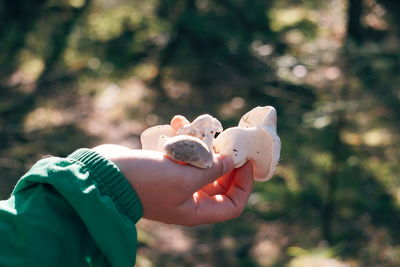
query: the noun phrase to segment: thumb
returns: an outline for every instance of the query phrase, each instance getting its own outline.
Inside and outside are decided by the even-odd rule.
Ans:
[[[191,185],[191,190],[193,193],[199,190],[205,186],[211,183],[225,174],[233,170],[234,166],[233,161],[231,157],[217,154],[214,158],[214,162],[213,166],[207,169],[201,169],[194,167],[195,169],[191,176],[186,178],[191,180],[186,183]]]

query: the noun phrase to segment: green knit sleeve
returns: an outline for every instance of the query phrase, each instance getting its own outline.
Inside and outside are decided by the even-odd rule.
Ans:
[[[135,192],[116,165],[89,149],[79,149],[66,158],[51,157],[40,160],[32,168],[17,184],[10,198],[4,201],[0,201],[0,266],[127,266],[132,267],[135,263],[136,254],[137,236],[135,225],[142,215],[142,207],[140,201]]]

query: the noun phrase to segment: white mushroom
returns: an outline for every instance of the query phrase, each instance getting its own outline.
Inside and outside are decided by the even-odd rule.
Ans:
[[[269,105],[264,107],[257,107],[245,114],[241,119],[238,127],[233,127],[224,131],[218,136],[214,142],[214,148],[215,152],[225,155],[229,155],[233,158],[235,167],[240,167],[249,159],[253,164],[253,172],[255,180],[265,181],[271,178],[277,166],[280,156],[280,140],[276,132],[276,123],[277,119],[276,110]]]
[[[213,142],[215,138],[215,134],[223,131],[223,128],[220,122],[215,118],[208,114],[204,114],[196,118],[192,123],[188,124],[184,124],[183,126],[176,130],[177,135],[188,135],[196,137],[204,141],[208,147],[211,152],[213,151],[212,146],[213,148]]]
[[[271,178],[275,170],[279,160],[280,154],[280,140],[276,132],[276,127],[277,117],[275,109],[270,106],[264,107],[257,107],[245,114],[240,121],[238,127],[229,128],[223,132],[214,140],[215,133],[222,131],[222,126],[218,120],[207,114],[199,116],[191,124],[185,117],[178,115],[171,120],[171,125],[163,125],[152,127],[143,132],[141,136],[141,140],[143,149],[147,149],[156,150],[164,152],[171,158],[179,162],[184,162],[202,168],[208,168],[212,166],[213,162],[213,152],[231,156],[233,158],[235,167],[239,167],[249,160],[253,163],[253,172],[256,180],[264,181]]]
[[[164,145],[168,138],[176,136],[176,130],[184,126],[185,125],[190,123],[184,116],[180,115],[175,115],[171,121],[170,125],[159,125],[151,127],[145,130],[141,135],[140,140],[141,138],[142,149],[150,150],[154,150],[164,152]]]
[[[174,128],[170,125],[159,125],[147,129],[142,133],[140,139],[141,139],[142,149],[149,150],[154,150],[164,152],[164,150],[163,146],[167,138],[168,138],[172,137],[176,135],[176,132]]]
[[[179,115],[175,115],[171,121],[171,125],[161,125],[152,127],[144,131],[141,136],[142,149],[154,150],[158,151],[165,152],[167,156],[176,161],[180,162],[184,162],[200,168],[208,168],[212,166],[213,162],[213,155],[212,144],[215,132],[222,131],[222,127],[219,121],[209,115],[204,115],[200,116],[191,123],[183,116]]]
[[[186,125],[190,124],[190,123],[184,116],[180,115],[175,115],[172,119],[170,124],[175,130],[176,131],[181,128],[185,126]]]

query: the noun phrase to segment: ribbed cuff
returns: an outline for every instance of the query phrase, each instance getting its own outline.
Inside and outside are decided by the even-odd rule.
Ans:
[[[90,175],[98,187],[101,194],[105,194],[112,198],[119,211],[130,218],[135,223],[142,217],[143,213],[142,205],[135,191],[115,164],[94,151],[86,148],[82,148],[77,150],[68,156],[68,158],[76,160],[84,164],[89,169]]]

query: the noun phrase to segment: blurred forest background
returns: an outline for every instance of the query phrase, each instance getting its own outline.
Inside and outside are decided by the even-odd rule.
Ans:
[[[65,156],[80,147],[90,147],[103,143],[116,143],[139,149],[139,134],[149,126],[166,123],[177,113],[192,119],[203,113],[209,113],[221,120],[225,128],[236,125],[241,115],[257,105],[273,105],[278,110],[278,130],[283,146],[281,163],[274,178],[266,183],[257,183],[245,212],[239,219],[224,223],[188,228],[142,220],[139,224],[138,266],[378,266],[399,266],[400,262],[400,22],[400,2],[394,0],[148,0],[1,0],[0,5],[0,196],[3,200],[9,195],[18,178],[36,161],[46,154]]]

